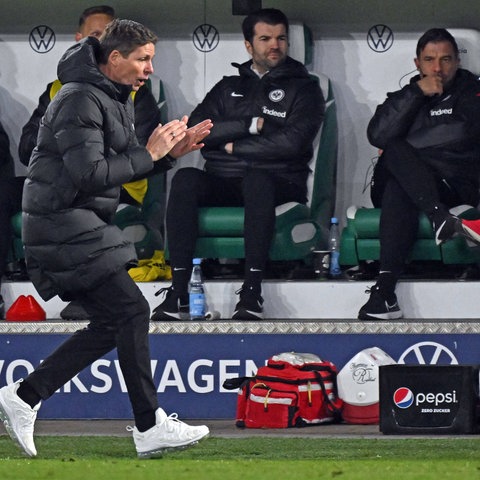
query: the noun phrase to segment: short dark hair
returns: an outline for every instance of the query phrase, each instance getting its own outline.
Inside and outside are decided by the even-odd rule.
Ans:
[[[109,56],[113,50],[118,50],[123,57],[127,57],[131,52],[140,46],[150,43],[155,44],[158,39],[154,33],[142,24],[131,20],[119,19],[115,19],[106,26],[105,30],[99,39],[100,45],[99,64],[106,64]]]
[[[433,43],[444,42],[449,42],[452,46],[457,57],[459,56],[459,51],[458,46],[455,39],[446,29],[442,28],[432,28],[424,33],[418,41],[416,50],[416,54],[417,58],[419,58],[426,45],[431,42]]]
[[[250,14],[243,20],[242,29],[245,41],[252,43],[255,25],[260,22],[266,23],[269,25],[275,25],[282,24],[286,27],[286,32],[288,35],[289,26],[287,17],[282,11],[272,8],[264,8],[256,11]]]
[[[115,18],[115,12],[113,7],[106,5],[100,5],[98,6],[93,6],[85,9],[80,16],[78,25],[79,29],[83,26],[86,21],[86,19],[92,15],[97,14],[104,14],[113,18]]]

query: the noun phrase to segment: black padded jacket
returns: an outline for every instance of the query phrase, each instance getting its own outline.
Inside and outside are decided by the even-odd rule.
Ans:
[[[191,114],[190,121],[192,125],[206,118],[212,119],[214,125],[209,136],[204,140],[205,146],[202,150],[202,154],[206,161],[206,171],[221,176],[243,176],[246,169],[266,169],[295,183],[304,189],[309,170],[308,164],[312,157],[312,144],[323,120],[325,104],[318,81],[311,77],[303,65],[288,56],[286,61],[260,78],[251,68],[252,60],[241,64],[232,64],[239,69],[239,75],[225,77],[216,84]],[[259,135],[250,133],[250,126],[254,117],[261,117],[265,118],[263,129]],[[227,142],[233,142],[233,154],[227,154],[224,147]]]
[[[151,156],[145,148],[138,143],[133,124],[133,108],[130,96],[130,86],[116,84],[103,75],[97,66],[96,55],[100,43],[95,38],[90,37],[68,49],[58,64],[58,77],[63,86],[47,108],[40,127],[37,144],[30,161],[23,199],[23,239],[25,244],[27,265],[30,277],[41,296],[46,300],[57,294],[65,300],[72,298],[72,292],[90,289],[107,280],[110,274],[137,260],[133,244],[125,240],[120,229],[111,223],[118,204],[120,186],[124,183],[146,175],[153,167]],[[167,169],[171,163],[162,160],[156,163]]]
[[[480,168],[480,82],[477,77],[467,70],[459,69],[451,86],[440,95],[429,97],[424,95],[417,83],[420,77],[416,76],[411,79],[410,83],[398,91],[388,94],[385,102],[377,107],[376,111],[368,126],[367,135],[371,144],[381,149],[385,148],[393,138],[403,138],[415,148],[430,166],[434,168],[438,176],[478,196]]]
[[[145,145],[152,131],[161,121],[161,113],[157,106],[155,99],[148,87],[144,85],[134,94],[135,130],[140,144]],[[26,166],[28,166],[32,152],[37,142],[38,132],[41,120],[52,98],[52,88],[55,82],[52,82],[47,85],[46,90],[40,95],[38,105],[25,125],[23,126],[18,148],[19,160]]]

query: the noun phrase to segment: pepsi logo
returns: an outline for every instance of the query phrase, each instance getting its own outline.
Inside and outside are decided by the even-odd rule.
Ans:
[[[413,392],[409,388],[405,387],[400,387],[394,392],[393,397],[394,402],[396,406],[402,409],[409,408],[413,404],[414,398]]]

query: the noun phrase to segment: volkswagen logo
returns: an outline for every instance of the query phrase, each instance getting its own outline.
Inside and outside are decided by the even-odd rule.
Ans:
[[[452,365],[457,365],[458,361],[453,353],[445,346],[435,342],[425,341],[413,345],[403,352],[398,361],[399,364],[411,363],[415,363],[424,365],[428,364],[433,365],[441,363],[448,363]]]
[[[378,24],[370,28],[367,35],[367,42],[370,48],[377,53],[381,53],[385,52],[390,49],[393,44],[394,38],[393,31],[387,26],[382,24]]]
[[[54,31],[49,27],[45,25],[40,25],[33,28],[30,33],[29,38],[29,42],[31,47],[35,52],[43,54],[48,52],[52,50],[55,45],[56,41],[56,37]]]
[[[193,33],[193,41],[194,45],[199,51],[204,52],[209,52],[214,50],[218,45],[220,36],[218,30],[214,26],[207,24],[202,24],[195,29]]]

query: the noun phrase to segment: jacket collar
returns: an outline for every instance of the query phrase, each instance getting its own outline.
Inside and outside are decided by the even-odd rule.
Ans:
[[[127,101],[132,89],[130,85],[123,85],[112,81],[101,72],[98,66],[98,59],[100,48],[100,43],[95,37],[87,37],[71,47],[66,51],[60,60],[57,69],[58,78],[63,85],[70,82],[88,83],[94,85],[106,93],[111,97],[124,103]]]

